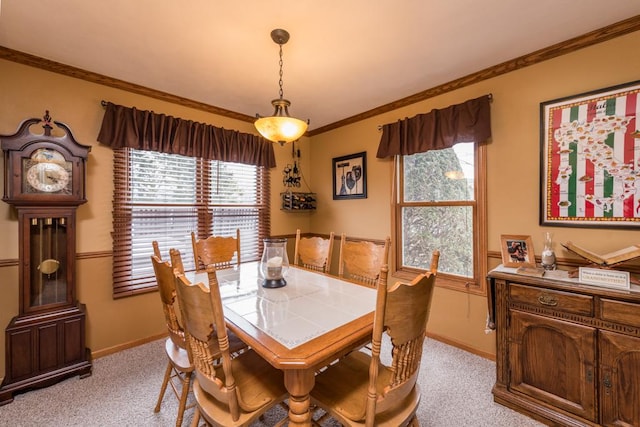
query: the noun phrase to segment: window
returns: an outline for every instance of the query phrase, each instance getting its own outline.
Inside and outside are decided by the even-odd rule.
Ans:
[[[150,258],[153,252],[152,241],[157,239],[164,258],[168,256],[168,249],[173,248],[180,249],[186,270],[194,268],[190,233],[194,230],[199,238],[212,235],[235,236],[236,229],[240,228],[242,261],[259,260],[261,240],[268,235],[270,226],[269,191],[269,168],[125,148],[114,150],[114,196],[113,253],[114,297],[120,297],[156,289],[155,277]]]
[[[398,184],[398,194],[395,206],[396,234],[394,238],[396,245],[396,274],[400,277],[428,269],[432,251],[438,249],[440,253],[438,285],[471,291],[484,294],[486,247],[486,228],[482,223],[485,217],[485,198],[484,145],[469,142],[456,144],[451,148],[436,150],[410,155],[396,156],[398,163],[396,180]]]

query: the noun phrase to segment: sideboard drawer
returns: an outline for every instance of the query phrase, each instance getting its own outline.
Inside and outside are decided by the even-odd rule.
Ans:
[[[636,327],[640,327],[640,318],[638,315],[638,305],[621,301],[618,301],[601,298],[600,301],[600,308],[601,318],[604,320]]]
[[[592,296],[539,288],[511,283],[509,287],[509,298],[511,303],[516,303],[525,304],[537,307],[548,308],[572,314],[590,316],[594,316],[594,300]]]

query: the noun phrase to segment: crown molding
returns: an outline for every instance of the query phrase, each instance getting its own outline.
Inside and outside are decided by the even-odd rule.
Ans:
[[[640,14],[633,17],[585,34],[536,51],[451,81],[443,84],[344,119],[308,132],[306,136],[313,136],[350,124],[391,111],[474,84],[504,74],[560,56],[615,38],[640,30]]]
[[[307,132],[305,136],[314,136],[431,98],[507,73],[554,58],[640,30],[640,14],[627,19],[602,28],[513,59],[392,102]],[[255,122],[255,117],[199,102],[146,87],[85,70],[0,46],[0,58],[22,64],[130,92],[195,109],[250,123]]]
[[[0,46],[0,59],[3,59],[71,77],[107,86],[183,106],[251,123],[255,121],[255,117],[243,114],[217,107],[150,88],[107,76],[71,66]]]

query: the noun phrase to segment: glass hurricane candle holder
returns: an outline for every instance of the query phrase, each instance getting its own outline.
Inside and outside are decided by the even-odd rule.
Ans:
[[[264,240],[264,248],[260,266],[263,279],[262,286],[266,288],[278,288],[286,285],[286,281],[284,277],[289,267],[289,263],[287,253],[287,238],[269,238]]]
[[[552,241],[553,234],[547,231],[544,235],[544,247],[541,256],[541,263],[542,267],[546,270],[556,270],[556,258],[555,253],[553,249],[553,239]]]

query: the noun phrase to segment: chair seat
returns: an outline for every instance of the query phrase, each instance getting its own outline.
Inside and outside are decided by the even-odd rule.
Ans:
[[[247,405],[254,408],[262,408],[261,412],[256,410],[250,412],[240,411],[240,418],[236,421],[232,420],[228,406],[213,398],[202,385],[209,383],[205,380],[198,381],[199,374],[197,370],[193,387],[194,396],[201,409],[201,415],[214,425],[235,426],[242,426],[247,425],[256,419],[267,410],[279,403],[287,397],[288,393],[284,385],[284,376],[282,371],[274,368],[252,350],[247,350],[234,358],[232,363],[233,375],[235,380],[236,390],[240,390],[240,398]],[[219,365],[216,369],[216,375],[223,383],[225,378],[223,367]]]
[[[179,370],[181,372],[192,372],[194,368],[190,362],[187,350],[180,347],[175,344],[171,338],[168,338],[165,342],[165,349],[166,353],[175,369]]]
[[[170,337],[165,342],[165,351],[175,369],[179,370],[181,372],[192,372],[194,369],[189,360],[188,353],[185,349],[176,345]],[[249,348],[244,342],[239,339],[236,335],[229,331],[228,333],[229,345],[229,350],[231,354],[235,354],[247,349]],[[212,349],[214,354],[219,354],[219,351],[217,347],[217,342],[215,342],[215,349]]]
[[[241,340],[231,331],[227,330],[228,339],[229,345],[229,351],[232,357],[234,357],[238,354],[249,348],[248,345]],[[209,343],[210,350],[212,355],[217,359],[221,356],[220,351],[217,340],[214,340]]]
[[[232,332],[228,330],[227,332],[229,343],[229,350],[232,355],[236,353],[238,353],[244,350],[248,349],[248,345],[241,340]]]
[[[371,357],[363,352],[354,351],[316,376],[315,385],[311,393],[312,401],[318,406],[324,409],[341,423],[350,426],[365,425],[364,416],[366,409],[367,390],[369,385]],[[417,385],[401,405],[396,405],[394,409],[376,415],[375,426],[381,426],[397,427],[403,424],[398,420],[409,420],[411,416],[417,409],[420,399],[419,389]],[[389,368],[379,363],[378,368],[379,370],[376,385],[378,395],[382,394],[385,387],[389,385],[392,373]]]

